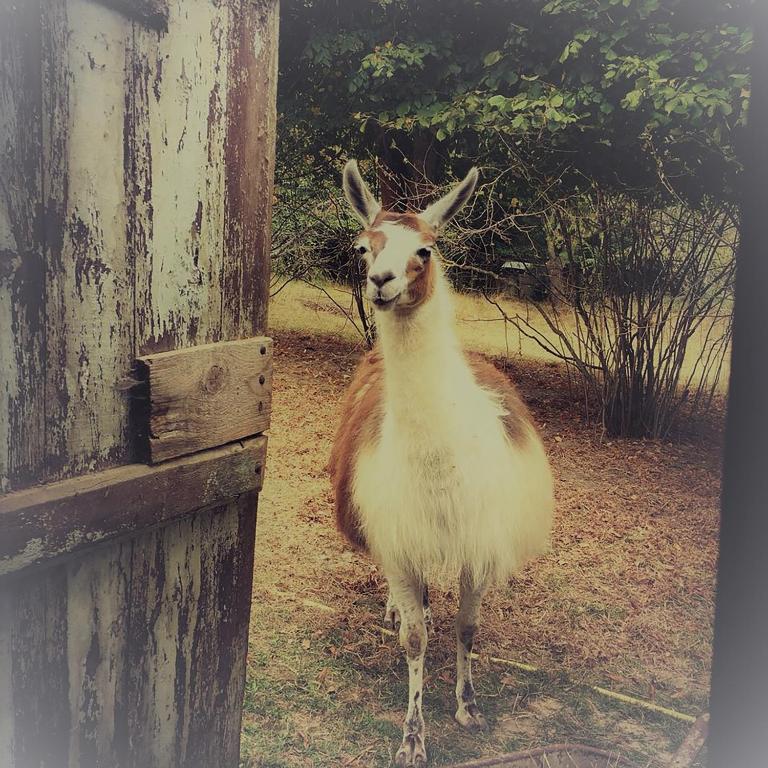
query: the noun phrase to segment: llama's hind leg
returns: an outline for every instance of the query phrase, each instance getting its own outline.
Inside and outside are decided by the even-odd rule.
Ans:
[[[425,766],[427,761],[425,745],[425,731],[422,710],[422,696],[424,665],[424,659],[427,643],[427,633],[423,614],[422,591],[419,581],[402,574],[389,578],[391,596],[399,609],[401,622],[399,633],[400,644],[405,651],[409,674],[409,688],[408,709],[403,726],[403,738],[402,743],[396,754],[395,763],[399,767]]]
[[[457,681],[456,686],[457,710],[454,718],[464,727],[475,730],[484,730],[488,727],[485,719],[477,705],[475,691],[472,680],[472,651],[482,597],[486,590],[486,585],[475,585],[468,573],[463,572],[460,579],[460,603],[456,621],[457,659]]]

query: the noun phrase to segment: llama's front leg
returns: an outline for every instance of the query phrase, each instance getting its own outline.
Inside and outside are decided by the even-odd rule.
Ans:
[[[388,592],[385,609],[383,623],[384,628],[388,630],[398,632],[401,623],[399,610],[393,599],[391,588],[388,587]],[[422,600],[424,620],[429,634],[432,630],[433,626],[433,622],[429,598],[428,586],[424,584],[422,590]]]
[[[468,573],[463,572],[460,579],[460,603],[456,621],[457,653],[457,682],[456,686],[457,710],[454,718],[464,727],[475,730],[483,730],[487,728],[487,723],[476,702],[476,697],[472,679],[472,651],[482,597],[486,589],[484,584],[476,585]]]
[[[393,599],[391,587],[388,590],[388,592],[383,623],[385,629],[396,632],[400,629],[401,622],[399,610]]]
[[[424,621],[421,586],[417,579],[413,579],[403,575],[389,579],[391,595],[400,612],[400,628],[399,635],[400,643],[405,651],[409,674],[409,690],[408,709],[403,728],[403,741],[396,755],[395,761],[397,766],[426,766],[425,732],[422,711],[422,696],[424,661],[427,643],[427,633]]]
[[[429,598],[429,592],[427,584],[425,583],[422,588],[422,600],[424,621],[426,625],[429,634],[431,634],[433,630],[433,621]]]

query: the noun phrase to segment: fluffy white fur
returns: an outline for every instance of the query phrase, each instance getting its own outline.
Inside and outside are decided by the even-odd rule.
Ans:
[[[450,290],[436,263],[435,295],[408,319],[391,312],[377,313],[377,325],[385,360],[385,411],[380,440],[359,455],[354,486],[367,541],[385,572],[407,571],[444,583],[458,577],[463,568],[469,569],[476,583],[504,580],[547,547],[553,503],[551,474],[544,450],[536,433],[531,429],[523,447],[509,442],[498,416],[504,411],[496,396],[477,385],[460,347],[455,330]],[[413,233],[405,231],[401,239],[408,239]]]

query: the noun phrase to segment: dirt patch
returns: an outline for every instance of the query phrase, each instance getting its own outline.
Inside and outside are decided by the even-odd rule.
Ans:
[[[456,599],[452,593],[433,592],[434,629],[428,652],[425,703],[432,765],[571,738],[601,746],[623,746],[639,765],[661,765],[684,735],[686,724],[598,698],[586,686],[599,685],[697,716],[707,706],[718,526],[720,444],[717,413],[705,436],[672,442],[645,440],[603,440],[599,428],[583,422],[562,369],[542,362],[516,361],[506,367],[533,411],[550,455],[556,479],[557,510],[551,552],[486,600],[477,646],[482,658],[477,673],[479,700],[494,725],[487,736],[467,736],[453,722],[453,623]],[[334,530],[331,491],[325,469],[342,395],[362,349],[347,339],[283,332],[276,334],[273,416],[265,487],[260,499],[254,596],[243,747],[245,766],[387,765],[398,741],[408,676],[395,640],[379,631],[385,588],[371,561],[347,549]],[[489,655],[524,662],[543,670],[540,674],[511,673],[487,661]]]

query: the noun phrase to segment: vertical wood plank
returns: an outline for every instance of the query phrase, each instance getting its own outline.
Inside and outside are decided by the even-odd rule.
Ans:
[[[129,599],[131,608],[130,642],[125,714],[132,739],[129,767],[134,768],[154,768],[174,763],[187,734],[187,696],[190,643],[190,620],[194,620],[199,588],[199,561],[200,539],[195,515],[156,531],[151,531],[137,538],[132,561],[133,582]]]
[[[225,237],[226,186],[239,173],[248,173],[253,159],[242,155],[243,169],[234,168],[229,146],[232,136],[227,116],[232,93],[227,85],[234,72],[247,85],[236,92],[243,118],[257,117],[258,108],[248,106],[255,84],[274,77],[274,71],[253,73],[245,81],[240,61],[231,55],[233,27],[258,16],[253,5],[225,2],[171,0],[169,11],[169,33],[166,38],[135,26],[132,58],[133,84],[129,88],[131,130],[127,136],[126,191],[135,190],[135,209],[129,211],[129,238],[136,256],[135,356],[255,334],[265,313],[256,306],[267,294],[239,285],[242,274],[250,286],[267,252],[254,252],[256,237]],[[156,768],[169,765],[237,767],[254,545],[256,496],[249,494],[227,505],[144,534],[136,540],[132,565],[130,648],[125,712],[131,739],[131,767]],[[264,45],[252,23],[250,40],[253,50]],[[271,168],[267,169],[260,195],[271,189]],[[273,149],[266,137],[259,151],[271,158]],[[257,222],[249,231],[268,230],[269,220]],[[234,298],[224,307],[223,294]],[[259,217],[255,206],[247,216]]]
[[[43,133],[47,235],[47,344],[46,429],[51,475],[59,477],[127,461],[130,452],[127,393],[119,389],[118,382],[128,373],[133,351],[133,267],[126,248],[127,219],[123,180],[123,133],[126,48],[133,26],[122,14],[87,0],[55,0],[47,8],[43,108],[47,117]]]
[[[244,683],[256,513],[256,493],[249,493],[227,505],[208,510],[138,538],[134,549],[132,569],[130,649],[126,706],[128,729],[133,734],[131,763],[136,768],[160,768],[164,766],[238,766],[240,711]]]
[[[6,655],[9,665],[0,665],[0,679],[5,678],[0,698],[0,738],[14,750],[0,753],[14,755],[10,765],[19,767],[58,768],[67,765],[79,768],[121,768],[126,751],[127,738],[122,717],[127,634],[127,603],[131,542],[120,542],[99,547],[81,557],[54,567],[28,571],[5,581],[0,589],[0,615],[7,621],[0,630],[0,663]]]
[[[125,742],[123,700],[128,651],[129,595],[132,543],[120,541],[96,548],[89,554],[68,563],[66,572],[68,632],[66,642],[69,685],[69,707],[73,719],[69,749],[69,765],[81,768],[123,768],[125,753]]]
[[[238,766],[243,695],[245,681],[254,557],[257,493],[245,494],[226,508],[224,516],[209,516],[201,520],[202,540],[206,543],[201,552],[201,583],[198,615],[201,619],[196,627],[192,650],[190,682],[189,739],[181,764],[185,768],[196,768],[200,765]]]
[[[169,34],[163,36],[135,24],[129,94],[132,124],[127,145],[129,172],[126,184],[131,206],[131,244],[137,259],[136,332],[136,356],[220,340],[223,204],[223,149],[225,137],[222,116],[226,107],[228,9],[225,3],[213,3],[208,0],[171,0],[169,7]]]
[[[0,169],[0,329],[0,401],[7,412],[0,420],[0,494],[35,482],[44,463],[44,376],[42,351],[44,344],[44,283],[41,150],[42,134],[41,101],[41,10],[39,0],[20,3],[16,0],[0,0]]]
[[[270,263],[269,250],[271,226],[276,110],[278,23],[278,0],[255,3],[245,0],[230,0],[231,16],[229,43],[229,73],[226,118],[226,175],[224,225],[224,255],[222,322],[222,337],[226,339],[241,338],[258,334],[266,328]]]
[[[5,755],[7,760],[10,764],[14,764],[14,742],[13,735],[14,713],[14,700],[13,683],[11,670],[12,660],[11,650],[12,618],[12,602],[10,590],[0,584],[0,755]]]
[[[68,750],[70,727],[66,654],[67,640],[67,588],[65,567],[61,566],[8,582],[3,588],[8,590],[10,606],[10,688],[12,695],[14,766],[23,766],[59,767]]]

